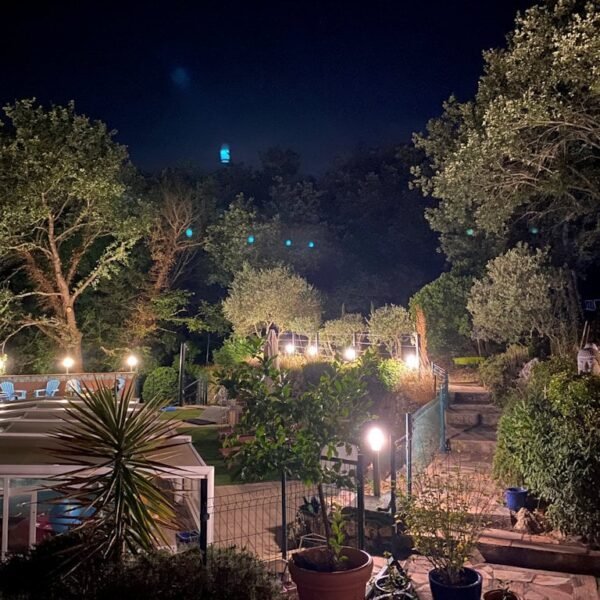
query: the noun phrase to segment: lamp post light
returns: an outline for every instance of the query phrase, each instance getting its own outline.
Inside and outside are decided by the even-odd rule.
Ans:
[[[135,371],[139,363],[139,361],[138,357],[132,354],[127,356],[126,361],[127,366],[129,367],[132,372]]]
[[[343,350],[343,357],[346,361],[350,362],[356,360],[357,354],[357,352],[355,348],[351,346],[348,347]]]
[[[286,354],[289,355],[293,355],[295,352],[295,344],[291,342],[286,344],[284,349]]]
[[[410,354],[406,356],[404,360],[407,367],[412,370],[417,370],[419,367],[419,360],[416,354]]]
[[[68,375],[69,374],[69,370],[74,366],[74,362],[75,362],[73,358],[69,356],[68,356],[64,358],[62,362],[62,366],[66,369],[66,374]]]
[[[316,357],[318,354],[318,346],[314,345],[309,345],[306,350],[307,357],[308,356],[312,358]]]
[[[380,452],[384,445],[385,441],[385,435],[381,428],[374,426],[369,429],[367,436],[367,441],[371,449],[374,453],[373,464],[373,489],[375,498],[381,496],[380,453]]]

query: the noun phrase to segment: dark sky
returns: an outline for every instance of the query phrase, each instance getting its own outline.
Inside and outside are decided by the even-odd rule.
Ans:
[[[272,145],[290,146],[301,153],[306,171],[321,171],[335,155],[351,151],[359,143],[376,144],[408,141],[411,131],[422,129],[427,119],[440,113],[440,103],[454,91],[462,100],[472,96],[482,67],[481,50],[502,44],[505,33],[511,29],[516,11],[531,6],[532,0],[348,0],[246,1],[186,1],[108,4],[103,2],[47,2],[45,8],[33,8],[33,2],[13,3],[3,8],[0,29],[0,101],[4,104],[18,98],[34,96],[44,102],[64,103],[74,98],[79,111],[103,120],[119,131],[118,140],[128,145],[134,162],[144,170],[191,162],[216,168],[220,143],[229,142],[234,161],[255,162],[258,152]]]

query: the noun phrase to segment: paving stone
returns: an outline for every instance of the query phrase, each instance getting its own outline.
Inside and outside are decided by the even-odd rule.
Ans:
[[[497,566],[494,570],[494,574],[495,578],[505,581],[517,581],[527,583],[531,583],[534,579],[534,572],[526,570],[520,569],[508,569],[504,567],[499,568]]]
[[[549,586],[559,586],[570,583],[570,578],[566,577],[546,575],[536,575],[534,579],[534,583],[538,585]]]

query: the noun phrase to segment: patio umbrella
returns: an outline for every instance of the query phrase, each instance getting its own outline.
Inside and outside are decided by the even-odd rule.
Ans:
[[[266,357],[274,359],[274,364],[276,368],[279,368],[278,349],[278,338],[277,331],[273,326],[267,334],[267,338],[264,350]]]

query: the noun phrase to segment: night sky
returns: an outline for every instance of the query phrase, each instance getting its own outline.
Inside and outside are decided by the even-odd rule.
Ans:
[[[274,144],[293,148],[302,154],[304,171],[319,173],[337,155],[350,152],[359,144],[385,144],[409,141],[411,132],[423,128],[428,118],[439,115],[442,101],[454,92],[463,101],[473,95],[482,67],[481,50],[503,44],[505,34],[511,29],[516,12],[532,5],[531,0],[407,0],[206,2],[162,2],[107,4],[102,2],[46,3],[46,7],[3,6],[0,30],[0,102],[34,96],[43,102],[65,103],[74,98],[78,111],[103,120],[119,131],[118,140],[128,145],[134,164],[146,170],[185,164],[198,164],[206,168],[217,167],[220,143],[230,143],[233,160],[254,163],[259,152]]]

